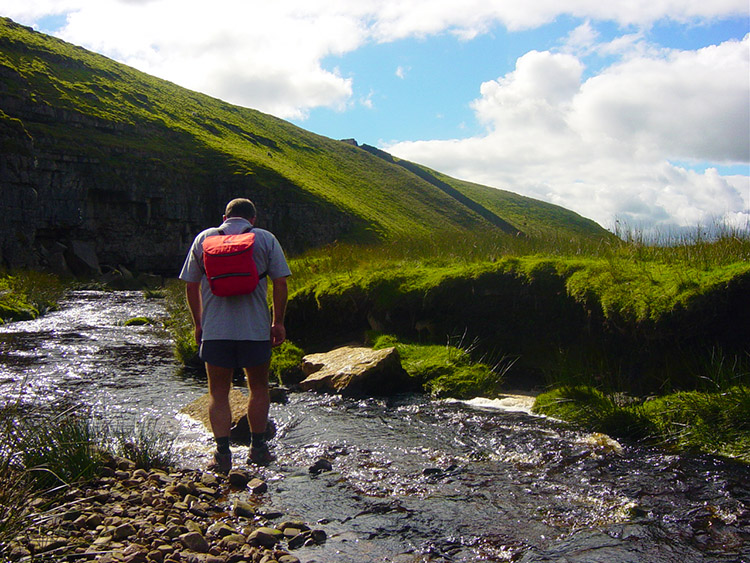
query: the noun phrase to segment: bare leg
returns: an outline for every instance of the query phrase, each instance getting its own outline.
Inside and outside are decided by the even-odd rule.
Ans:
[[[231,419],[231,410],[229,402],[229,394],[232,384],[233,369],[215,366],[206,363],[206,369],[208,377],[209,397],[209,405],[208,407],[210,424],[215,438],[227,437],[230,435]]]
[[[268,373],[270,362],[256,366],[250,367],[244,369],[246,376],[249,392],[247,414],[249,426],[252,433],[265,433],[270,404],[268,377]]]

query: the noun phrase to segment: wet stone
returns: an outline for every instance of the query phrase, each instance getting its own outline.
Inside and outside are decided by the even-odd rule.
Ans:
[[[253,478],[247,485],[247,486],[253,494],[263,494],[267,492],[268,488],[266,482],[257,478]]]
[[[313,475],[318,475],[323,472],[331,471],[333,468],[332,464],[328,459],[321,458],[316,461],[313,465],[309,467],[309,472]]]
[[[233,470],[228,474],[227,478],[230,484],[231,485],[239,489],[243,489],[246,487],[253,477],[249,472],[242,470]]]
[[[235,515],[243,517],[254,517],[256,512],[255,509],[251,504],[240,500],[235,501],[234,511]]]
[[[180,542],[188,549],[201,553],[205,553],[209,551],[209,547],[208,543],[203,535],[197,531],[193,531],[179,536]]]

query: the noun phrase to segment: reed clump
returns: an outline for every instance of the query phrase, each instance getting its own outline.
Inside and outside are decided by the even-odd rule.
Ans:
[[[12,540],[33,530],[38,523],[33,518],[44,517],[44,506],[65,494],[77,485],[100,475],[106,463],[114,457],[125,457],[144,469],[160,468],[165,469],[174,465],[177,455],[174,446],[174,437],[160,428],[156,421],[141,421],[133,425],[117,424],[102,424],[91,412],[75,406],[35,404],[26,404],[19,400],[9,402],[0,408],[0,527],[0,561],[5,556]]]

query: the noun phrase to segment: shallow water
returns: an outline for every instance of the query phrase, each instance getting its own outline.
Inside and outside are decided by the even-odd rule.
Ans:
[[[750,561],[750,472],[747,467],[703,457],[670,455],[658,450],[622,446],[604,436],[581,433],[559,422],[527,413],[528,400],[510,397],[502,401],[436,402],[417,395],[361,400],[303,393],[291,395],[288,404],[271,406],[280,431],[274,445],[279,462],[260,471],[269,484],[268,508],[310,522],[328,533],[327,543],[294,551],[301,560],[309,562],[424,561],[498,561],[645,562]],[[181,463],[189,467],[205,465],[213,445],[202,427],[177,414],[181,407],[205,393],[205,382],[182,374],[173,359],[168,335],[156,326],[124,327],[125,319],[142,315],[158,320],[165,315],[159,300],[146,300],[139,292],[76,292],[59,310],[42,319],[0,326],[0,387],[6,400],[77,402],[101,418],[131,421],[154,418],[177,435]],[[308,470],[320,457],[330,460],[334,470],[315,475]],[[241,465],[247,450],[235,448],[235,464]]]

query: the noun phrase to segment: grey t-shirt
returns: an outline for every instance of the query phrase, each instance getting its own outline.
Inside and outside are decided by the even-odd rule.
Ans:
[[[196,236],[182,268],[179,278],[188,282],[200,282],[203,311],[201,323],[203,340],[246,340],[265,341],[270,340],[270,328],[271,320],[267,300],[267,280],[290,276],[291,274],[282,249],[274,235],[265,229],[253,228],[255,238],[253,256],[259,275],[268,272],[261,280],[252,294],[227,297],[217,297],[211,292],[203,269],[202,256],[202,242],[208,236],[217,235],[220,228],[225,234],[240,234],[251,224],[245,218],[233,217],[227,219],[220,227],[206,229]]]

